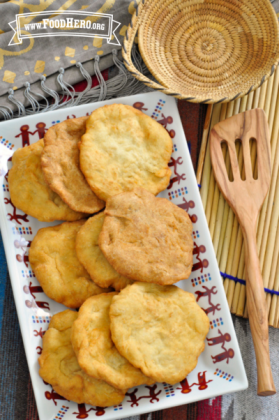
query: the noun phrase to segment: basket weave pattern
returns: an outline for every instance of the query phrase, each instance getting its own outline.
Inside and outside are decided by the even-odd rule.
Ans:
[[[127,31],[123,49],[123,58],[127,68],[140,80],[152,88],[161,90],[165,93],[194,102],[204,102],[208,103],[225,102],[243,96],[250,91],[256,89],[267,78],[273,73],[279,58],[279,34],[277,18],[273,8],[268,0],[142,0],[132,18],[131,24]],[[139,46],[141,54],[147,67],[159,83],[153,82],[139,72],[133,65],[131,58],[131,48],[138,29]]]

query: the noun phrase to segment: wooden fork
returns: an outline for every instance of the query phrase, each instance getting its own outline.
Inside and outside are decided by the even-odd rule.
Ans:
[[[246,279],[246,292],[249,318],[256,356],[258,385],[257,393],[261,396],[272,395],[276,393],[270,365],[267,313],[263,283],[257,251],[256,236],[257,219],[271,181],[270,135],[266,117],[263,109],[254,109],[234,116],[215,125],[210,134],[210,149],[213,171],[218,185],[228,203],[235,213],[243,232],[245,251]],[[254,180],[251,162],[249,143],[251,139],[256,139],[257,151],[258,178]],[[242,144],[245,173],[246,179],[242,181],[237,158],[235,144],[235,140],[240,140]],[[233,177],[233,181],[229,181],[221,147],[222,142],[227,143]]]

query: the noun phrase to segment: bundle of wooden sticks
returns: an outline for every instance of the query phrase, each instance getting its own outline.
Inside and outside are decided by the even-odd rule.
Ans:
[[[201,195],[220,270],[223,274],[224,286],[231,312],[239,316],[247,317],[246,297],[245,286],[241,280],[245,280],[244,251],[244,244],[241,229],[235,216],[220,192],[214,177],[211,164],[208,139],[211,128],[218,122],[237,114],[253,108],[263,108],[267,116],[271,137],[271,150],[272,178],[270,188],[259,217],[257,229],[257,244],[264,284],[265,288],[270,290],[266,293],[266,300],[270,325],[279,328],[279,230],[278,226],[279,216],[279,68],[277,68],[273,75],[255,91],[244,97],[225,104],[208,105],[196,179],[201,186]],[[254,177],[257,177],[257,161],[256,142],[251,145],[251,157],[254,170]],[[243,158],[241,145],[237,144],[238,161],[243,174]],[[228,173],[230,169],[230,160],[227,151],[224,147],[223,151]]]

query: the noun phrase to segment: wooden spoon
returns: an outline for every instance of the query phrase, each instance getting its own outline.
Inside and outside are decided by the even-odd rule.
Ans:
[[[276,393],[270,365],[268,330],[268,322],[263,283],[257,251],[256,236],[256,229],[258,216],[269,187],[271,178],[270,135],[266,117],[263,109],[253,109],[234,116],[215,125],[210,134],[210,149],[213,171],[218,185],[228,203],[235,213],[243,232],[245,249],[246,281],[246,290],[248,310],[251,331],[253,339],[257,363],[258,395],[263,396],[268,396]],[[257,149],[258,179],[254,179],[251,162],[249,139],[256,139]],[[235,145],[235,140],[240,140],[242,144],[246,180],[241,180]],[[225,141],[227,143],[233,176],[233,181],[229,180],[220,144]]]

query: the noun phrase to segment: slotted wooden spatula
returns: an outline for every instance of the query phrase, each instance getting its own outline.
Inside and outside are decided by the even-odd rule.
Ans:
[[[256,236],[256,230],[258,215],[268,190],[271,178],[270,139],[268,124],[264,111],[260,109],[254,109],[234,116],[215,125],[210,134],[210,149],[213,171],[218,185],[228,203],[235,213],[243,231],[245,250],[246,280],[246,293],[250,326],[253,339],[257,363],[258,395],[263,396],[273,395],[276,391],[273,380],[270,363],[267,313],[263,283],[257,251]],[[250,154],[250,139],[256,139],[257,153],[258,178],[254,180]],[[241,179],[235,145],[236,140],[240,140],[242,144],[246,180]],[[229,181],[221,147],[222,142],[227,142],[233,177],[233,181]]]

